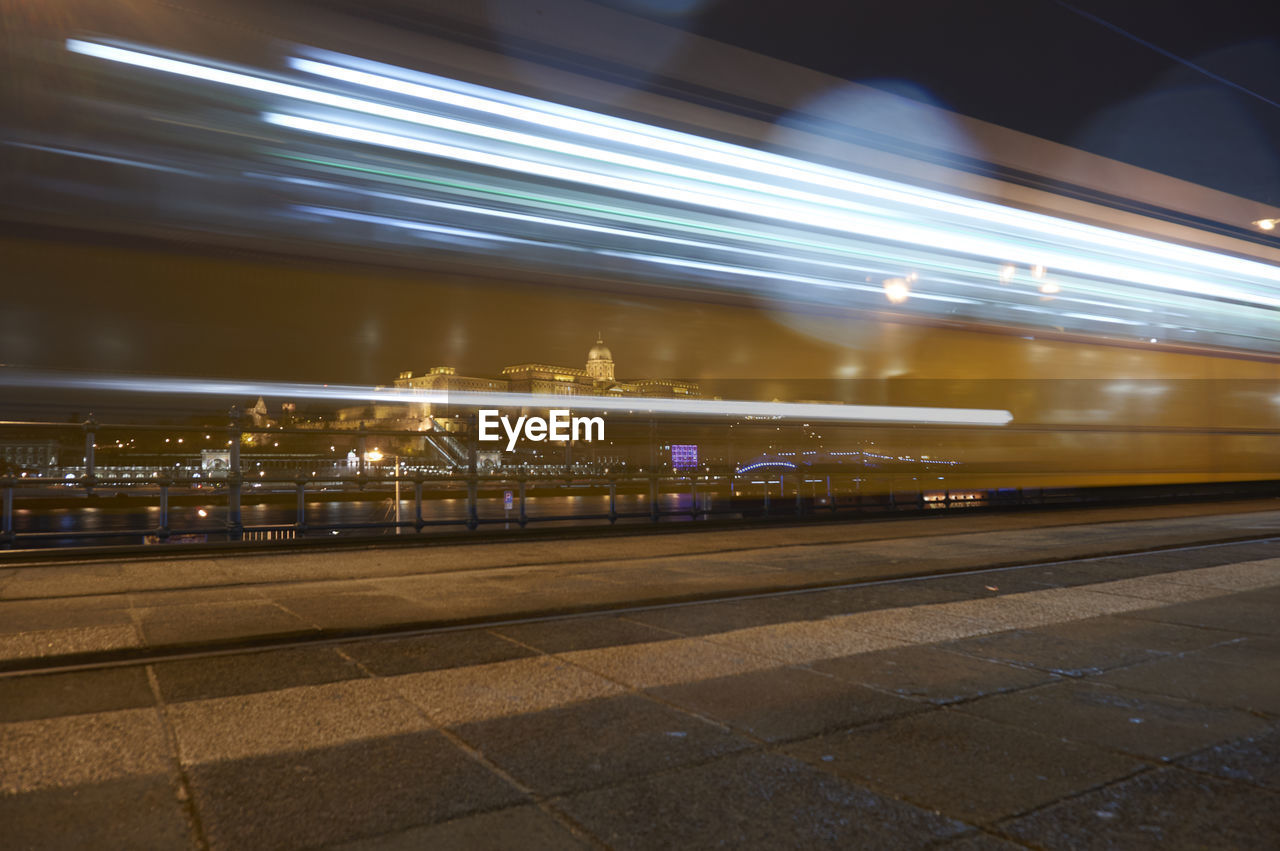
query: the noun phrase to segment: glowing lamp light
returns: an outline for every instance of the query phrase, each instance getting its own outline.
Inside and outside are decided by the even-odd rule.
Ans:
[[[378,448],[375,448],[365,453],[365,460],[370,463],[376,463],[382,460],[383,455]]]
[[[893,304],[900,304],[906,301],[910,296],[910,289],[907,280],[902,278],[890,278],[885,281],[883,287],[886,298]]]
[[[1280,223],[1280,219],[1276,218],[1263,218],[1253,222],[1253,224],[1262,230],[1267,231],[1273,231]]]
[[[1060,286],[1056,283],[1052,281],[1047,281],[1039,287],[1039,291],[1043,294],[1048,295],[1054,295],[1060,292]]]

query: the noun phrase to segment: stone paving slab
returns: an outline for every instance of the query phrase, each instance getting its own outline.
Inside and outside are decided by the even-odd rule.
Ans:
[[[432,721],[399,696],[384,680],[354,680],[315,686],[301,686],[265,692],[171,704],[166,711],[176,737],[181,763],[191,765],[301,751],[431,729]]]
[[[1239,739],[1212,747],[1179,760],[1177,764],[1185,768],[1202,773],[1213,774],[1226,779],[1241,781],[1280,792],[1280,730],[1273,726],[1268,730],[1258,735]]]
[[[776,597],[726,601],[713,606],[699,605],[666,607],[649,611],[628,612],[625,617],[629,620],[654,627],[677,635],[694,637],[714,633],[721,633],[738,628],[796,620],[803,616],[796,597]]]
[[[987,833],[979,832],[972,832],[961,836],[955,839],[945,841],[929,847],[940,849],[944,851],[1019,851],[1027,847]]]
[[[107,851],[135,851],[139,849],[181,849],[191,847],[192,840],[175,787],[165,774],[149,774],[43,790],[21,795],[0,795],[0,821],[6,847],[16,849],[100,849]]]
[[[818,621],[804,621],[745,628],[728,632],[704,636],[705,641],[758,657],[764,657],[777,663],[802,665],[833,657],[878,650],[903,645],[903,640],[860,630],[847,619],[830,619]]]
[[[564,794],[611,784],[631,778],[698,762],[750,747],[750,742],[712,723],[636,695],[624,695],[542,712],[459,725],[453,729],[458,736],[528,788],[545,795]],[[548,759],[547,743],[555,742],[554,759]]]
[[[339,593],[302,595],[278,594],[273,596],[273,601],[279,606],[308,624],[322,630],[353,630],[419,623],[429,619],[432,614],[431,608],[396,595],[377,593],[349,592],[345,589]]]
[[[571,797],[558,804],[613,849],[685,848],[838,849],[856,848],[919,848],[926,842],[962,833],[966,826],[953,819],[871,791],[781,755],[752,753]]]
[[[1218,597],[1197,602],[1132,613],[1134,617],[1151,620],[1240,633],[1280,636],[1280,618],[1276,618],[1276,605],[1270,601],[1257,601],[1241,598],[1232,599]]]
[[[334,851],[451,851],[509,851],[517,848],[521,851],[561,851],[565,849],[583,849],[595,847],[537,806],[527,805],[462,817],[434,825],[412,828],[402,832],[325,847]]]
[[[375,675],[388,676],[489,664],[536,656],[535,651],[492,632],[480,630],[460,631],[402,638],[387,638],[376,641],[340,644],[342,653]]]
[[[887,692],[936,704],[945,704],[1056,681],[1057,675],[1025,667],[971,657],[933,646],[926,645],[896,648],[829,659],[814,664],[813,669],[852,682],[861,683]]]
[[[947,649],[982,659],[1032,667],[1049,673],[1067,676],[1079,676],[1098,673],[1117,666],[1127,666],[1156,658],[1161,655],[1141,646],[1105,643],[1081,638],[1067,638],[1050,632],[1030,629],[1002,631],[959,641],[947,645]]]
[[[485,665],[437,670],[398,676],[388,680],[397,691],[422,710],[438,725],[443,726],[535,713],[618,693],[622,690],[615,682],[552,657],[536,656]]]
[[[1169,768],[1139,774],[1129,780],[1093,791],[999,826],[1013,837],[1042,847],[1091,849],[1200,848],[1275,849],[1275,838],[1280,835],[1280,797],[1276,793]]]
[[[136,667],[78,672],[54,673],[25,677],[0,684],[0,723],[75,715],[86,715],[119,710],[149,707],[153,704],[153,697],[145,671]]]
[[[1068,740],[1091,744],[1163,762],[1233,739],[1259,733],[1270,728],[1269,723],[1248,712],[1224,707],[1208,707],[1185,700],[1122,689],[1091,682],[1067,681],[966,703],[957,710]]]
[[[644,688],[690,682],[710,678],[754,671],[779,666],[776,659],[698,639],[677,639],[669,641],[627,645],[563,653],[558,657],[569,663],[597,673],[611,680],[633,688]]]
[[[301,637],[316,631],[316,626],[270,601],[238,601],[238,602],[187,604],[135,610],[140,629],[147,643],[152,646],[173,645],[192,645],[262,634]]]
[[[85,654],[108,654],[131,651],[144,647],[145,643],[133,623],[125,625],[79,627],[39,630],[0,635],[0,663],[20,666],[25,663],[44,664],[48,661],[75,657]]]
[[[1036,630],[1043,635],[1073,640],[1123,646],[1153,654],[1178,653],[1205,648],[1229,639],[1223,632],[1184,625],[1141,620],[1112,615],[1105,615],[1071,622],[1050,625]]]
[[[429,732],[341,744],[321,749],[202,764],[190,769],[195,804],[201,813],[203,827],[212,849],[274,848],[299,849],[381,835],[527,801],[527,796],[454,746],[439,733]]]
[[[791,745],[784,751],[818,767],[887,794],[948,813],[974,824],[988,824],[1131,775],[1145,767],[1142,762],[1108,751],[944,709],[940,709]]]
[[[164,774],[169,767],[168,746],[160,720],[153,707],[14,722],[0,726],[0,797],[45,788],[62,788],[96,783],[134,775]]]
[[[1273,659],[1260,670],[1258,666],[1231,664],[1191,653],[1161,659],[1139,666],[1110,671],[1099,677],[1099,681],[1111,685],[1180,698],[1210,705],[1223,706],[1280,715],[1280,659]]]
[[[679,637],[674,633],[627,618],[614,616],[576,618],[568,622],[550,622],[515,624],[494,629],[497,634],[547,653],[555,653],[660,641]]]
[[[801,738],[923,710],[921,704],[856,684],[799,668],[780,668],[648,690],[650,694],[661,701],[725,723],[764,741],[775,742]]]
[[[217,656],[156,663],[153,668],[160,692],[166,701],[172,703],[249,694],[299,686],[318,685],[365,677],[365,671],[332,647],[304,647],[272,650],[236,655]]]
[[[1202,660],[1217,661],[1235,665],[1251,665],[1257,670],[1271,672],[1276,670],[1275,660],[1280,659],[1280,638],[1264,637],[1252,635],[1242,637],[1217,643],[1202,650],[1197,656]]]
[[[19,601],[3,604],[4,633],[13,633],[85,627],[132,625],[127,597],[116,596],[108,599],[119,605],[109,607],[101,604],[101,598],[91,598],[86,605],[70,609],[61,600],[31,600]]]

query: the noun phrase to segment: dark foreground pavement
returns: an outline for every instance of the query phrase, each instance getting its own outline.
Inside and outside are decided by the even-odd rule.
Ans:
[[[17,848],[801,848],[1275,848],[1280,827],[1280,542],[1253,542],[564,618],[408,636],[373,638],[0,678],[0,845]]]

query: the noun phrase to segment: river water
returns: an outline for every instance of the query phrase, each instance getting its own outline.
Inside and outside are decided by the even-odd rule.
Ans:
[[[160,512],[158,504],[115,506],[114,500],[104,499],[93,505],[51,508],[24,501],[15,509],[13,518],[18,548],[39,548],[59,546],[144,543],[148,532],[159,526]],[[529,496],[526,507],[530,527],[607,524],[608,519],[592,519],[589,515],[606,514],[610,508],[607,494]],[[387,522],[393,520],[394,504],[391,498],[357,500],[313,500],[306,505],[306,523],[317,526]],[[174,537],[186,532],[209,542],[226,540],[227,506],[224,498],[204,504],[185,504],[171,506],[169,524]],[[296,520],[296,505],[290,502],[269,502],[242,506],[242,522],[249,538],[293,537],[292,532],[253,533],[252,526],[291,526]],[[422,519],[433,525],[424,528],[424,533],[437,529],[452,531],[464,527],[467,517],[467,501],[463,497],[422,501]],[[509,510],[503,497],[477,499],[477,513],[484,528],[518,528],[518,499]],[[660,512],[679,512],[663,517],[663,521],[691,521],[692,497],[688,492],[659,495]],[[648,523],[649,503],[646,495],[618,494],[615,505],[619,514],[638,513],[643,517],[619,517],[618,523]],[[395,534],[393,529],[308,530],[307,537]],[[413,499],[401,501],[401,520],[414,520]],[[699,495],[698,506],[702,511],[717,508],[713,494]],[[102,532],[101,536],[67,538],[57,533]],[[37,538],[23,538],[24,533],[46,533]],[[400,534],[414,534],[410,528]]]

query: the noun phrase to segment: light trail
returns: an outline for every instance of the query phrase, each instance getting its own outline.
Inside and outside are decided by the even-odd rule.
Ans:
[[[787,284],[857,294],[857,306],[884,304],[883,278],[910,280],[908,311],[1007,323],[1015,312],[1037,317],[1032,324],[1126,327],[1144,341],[1155,328],[1220,335],[1237,346],[1275,348],[1274,311],[1280,307],[1280,269],[1273,265],[1006,207],[467,83],[338,54],[310,50],[311,58],[287,57],[289,67],[329,84],[360,87],[355,94],[323,89],[268,74],[85,39],[68,39],[66,49],[84,56],[265,95],[263,104],[237,103],[269,124],[308,134],[489,170],[544,185],[542,199],[508,190],[506,203],[542,211],[501,210],[400,195],[397,201],[505,221],[491,232],[396,215],[339,209],[330,203],[294,203],[290,208],[339,220],[363,221],[441,238],[542,246],[693,272],[729,287],[734,279]],[[516,224],[599,235],[602,241],[526,238]],[[1070,304],[1149,315],[1150,321],[1066,310]],[[1042,288],[1023,279],[1026,269],[1049,268],[1052,280]],[[1198,323],[1198,328],[1168,325],[1172,309]],[[353,167],[368,180],[387,180],[391,172]],[[811,298],[798,289],[779,286],[770,296]],[[572,207],[595,222],[558,217]],[[732,253],[734,262],[719,262],[707,252]],[[489,185],[473,190],[503,194]],[[653,214],[655,202],[671,213]]]
[[[1121,249],[1141,251],[1156,259],[1167,260],[1172,256],[1183,262],[1215,261],[1221,270],[1256,275],[1254,262],[1025,211],[831,168],[818,164],[604,115],[353,57],[316,52],[347,64],[379,70],[379,74],[310,59],[290,58],[290,66],[312,74],[420,99],[449,104],[570,132],[722,165],[728,164],[757,174],[763,168],[768,174],[828,189],[834,187],[939,213],[948,213],[980,218],[995,225],[1034,229],[1053,239],[1069,234]],[[449,90],[449,85],[478,93],[474,94]],[[431,83],[414,82],[406,77]]]
[[[655,414],[690,417],[762,417],[824,422],[988,426],[1005,426],[1014,419],[1008,410],[992,409],[869,405],[852,405],[638,397],[557,396],[544,394],[478,391],[446,391],[280,382],[261,382],[162,377],[97,376],[0,369],[0,386],[25,389],[62,389],[176,395],[209,395],[240,398],[267,396],[289,399],[367,402],[383,404],[444,404],[469,408],[549,408],[559,406],[580,410],[629,414]]]
[[[262,117],[269,123],[330,137],[526,174],[540,178],[578,183],[601,189],[645,196],[822,229],[832,230],[992,259],[1012,259],[1025,264],[1045,264],[1082,275],[1124,282],[1134,282],[1166,290],[1270,307],[1280,307],[1280,299],[1254,294],[1234,288],[1107,262],[1006,243],[926,227],[851,216],[836,217],[827,212],[774,203],[762,203],[718,193],[687,190],[680,187],[594,173],[550,163],[543,163],[355,126],[285,114],[265,113]]]
[[[271,113],[264,117],[274,123],[338,138],[517,171],[548,179],[567,180],[610,189],[852,233],[1030,265],[1045,265],[1083,275],[1138,283],[1160,289],[1279,308],[1280,298],[1178,274],[1060,252],[1057,246],[1039,246],[950,231],[916,223],[892,221],[900,215],[887,207],[874,211],[878,216],[853,215],[848,211],[872,209],[843,199],[793,190],[647,159],[456,120],[265,78],[112,46],[70,38],[67,49],[95,57],[336,108],[586,158],[616,166],[632,165],[660,177],[671,171],[708,184],[691,191],[669,180],[660,184],[597,173],[315,119]],[[919,205],[926,198],[935,213],[950,212],[1002,227],[1036,231],[1037,235],[1060,241],[1069,236],[1085,239],[1092,248],[1103,245],[1168,266],[1170,259],[1223,274],[1243,275],[1280,284],[1280,269],[1242,259],[946,195],[912,190],[886,181],[854,180],[852,173],[818,169],[825,183],[863,192],[878,190],[880,197]],[[745,158],[739,168],[771,161],[778,176],[814,182],[793,159],[769,157],[732,145],[713,148],[719,153]],[[767,196],[768,204],[722,190],[733,188]],[[680,140],[670,150],[687,155],[701,149]],[[474,98],[454,99],[458,105],[475,105]],[[813,210],[797,204],[796,199],[810,201]]]
[[[796,255],[787,255],[732,245],[657,234],[617,227],[417,197],[295,178],[278,178],[283,181],[300,185],[322,186],[333,190],[414,205],[598,234],[785,262],[816,266],[862,275],[870,271],[866,266],[858,266]],[[727,265],[720,266],[677,258],[595,249],[599,253],[671,265],[684,265],[709,271],[720,270],[732,274],[745,274],[757,277],[773,277],[799,283],[878,294],[883,290],[880,286],[864,285],[841,280],[820,279]],[[446,232],[450,229],[438,225],[399,218],[308,205],[297,208],[314,214],[423,231]],[[1154,312],[1149,308],[1080,298],[1076,296],[1058,296],[1059,301],[1144,313]],[[934,278],[935,281],[996,292],[1008,292],[1007,288],[955,278]],[[916,289],[912,294],[914,298],[951,303],[978,304],[974,300],[931,294]],[[983,275],[983,270],[973,267],[961,267],[954,264],[953,274]],[[854,255],[867,254],[832,246],[829,251]],[[584,250],[578,245],[541,243],[571,250]],[[1116,319],[1113,323],[1140,326],[1144,322]],[[1097,318],[1080,314],[1063,314],[1078,318]],[[745,233],[754,241],[762,241],[756,234]],[[891,258],[880,257],[881,262],[892,262]],[[482,232],[473,232],[472,236],[483,236]]]
[[[465,187],[468,191],[491,194],[497,198],[531,202],[555,209],[617,221],[664,224],[678,232],[777,245],[782,249],[815,251],[825,255],[835,254],[863,262],[862,267],[793,254],[786,255],[722,243],[656,234],[618,227],[451,202],[301,178],[269,176],[283,182],[415,205],[648,241],[841,270],[857,275],[892,277],[904,264],[928,272],[928,284],[943,284],[1001,294],[1003,303],[1016,296],[1039,298],[1039,292],[1022,292],[1005,282],[1000,285],[989,283],[990,269],[952,256],[945,263],[936,258],[906,260],[871,247],[790,238],[769,232],[717,226],[692,220],[667,218],[656,220],[624,209],[568,203],[560,199],[522,195],[474,185]],[[1127,294],[1093,280],[1069,277],[1070,294],[1057,294],[1054,300],[1060,304],[1079,304],[1145,314],[1155,313],[1153,308],[1080,297],[1078,293],[1096,293],[1109,298],[1125,298]],[[309,207],[310,212],[326,212],[331,216],[422,231],[431,229],[411,220]],[[880,295],[880,286],[800,280],[793,275],[785,280]],[[611,256],[625,256],[641,261],[675,265],[677,259],[612,251]],[[928,295],[917,288],[916,296],[928,301],[975,304],[984,302]],[[1230,307],[1213,302],[1199,306],[1202,313]],[[757,270],[748,276],[762,279],[772,277],[768,271]],[[350,163],[324,163],[337,168],[360,169]],[[418,181],[418,176],[378,173]],[[1141,325],[1145,323],[1119,320],[1113,324]],[[583,250],[578,246],[560,244],[565,250]],[[732,274],[745,274],[742,267],[732,267]],[[703,263],[703,271],[714,271]],[[1044,315],[1058,315],[1050,310]],[[450,183],[451,188],[464,188]]]

